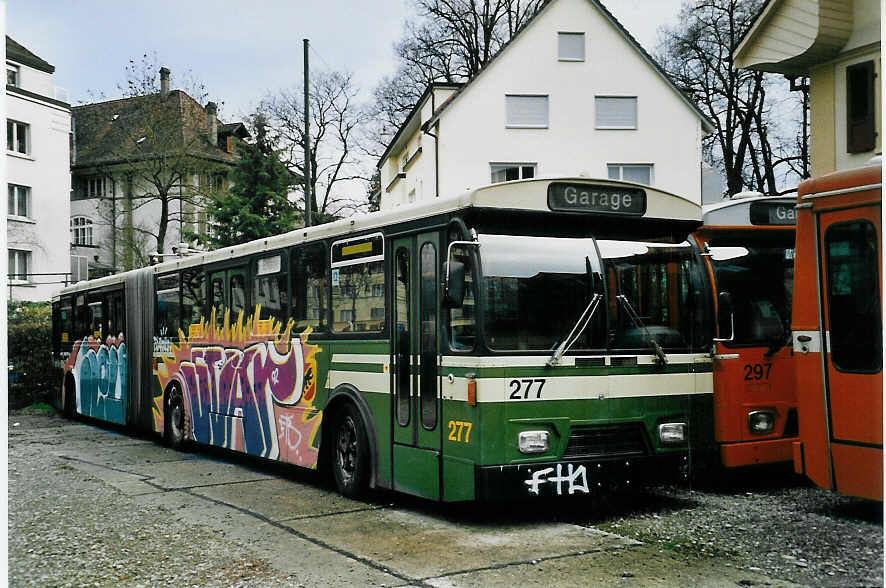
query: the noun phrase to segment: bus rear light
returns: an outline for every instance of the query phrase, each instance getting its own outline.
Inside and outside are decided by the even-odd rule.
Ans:
[[[519,433],[518,438],[518,447],[520,452],[526,454],[544,453],[548,451],[549,447],[549,433],[546,431],[524,431]]]
[[[748,414],[748,424],[750,432],[756,434],[764,434],[772,432],[775,426],[775,416],[773,411],[765,410],[753,411]]]
[[[663,445],[669,445],[683,443],[686,441],[686,423],[680,422],[674,422],[670,423],[663,423],[658,426],[659,439]]]
[[[467,401],[468,405],[473,406],[477,406],[477,397],[476,390],[477,386],[476,381],[472,379],[467,384]]]

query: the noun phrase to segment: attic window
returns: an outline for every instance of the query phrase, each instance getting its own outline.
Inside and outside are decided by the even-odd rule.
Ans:
[[[8,63],[6,67],[7,71],[7,85],[18,87],[19,85],[19,67]]]
[[[558,32],[558,59],[561,61],[585,61],[585,33],[563,32]]]

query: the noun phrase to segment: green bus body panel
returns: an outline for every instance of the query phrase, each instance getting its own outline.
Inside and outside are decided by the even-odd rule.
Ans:
[[[438,451],[397,444],[392,447],[396,474],[394,485],[394,489],[405,493],[435,500],[440,499],[440,456]]]
[[[443,479],[442,500],[449,502],[474,500],[476,498],[475,469],[474,461],[444,454],[442,458]]]

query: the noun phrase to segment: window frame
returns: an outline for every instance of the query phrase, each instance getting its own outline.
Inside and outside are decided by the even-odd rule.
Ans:
[[[7,153],[30,156],[32,148],[31,141],[30,124],[7,117]],[[25,151],[21,151],[17,149],[19,142],[19,127],[24,127],[25,139]],[[10,134],[10,123],[12,127],[11,141],[9,140]]]
[[[550,127],[550,94],[545,94],[517,93],[519,94],[505,94],[505,129],[546,129]],[[535,124],[512,122],[509,119],[508,98],[543,98],[545,109],[545,120],[544,124]]]
[[[13,64],[7,62],[6,66],[7,74],[7,80],[6,84],[17,88],[21,88],[20,83],[21,82],[20,75],[20,66]],[[11,72],[14,76],[14,82],[10,83],[9,79],[10,79],[9,75]]]
[[[876,127],[876,88],[877,78],[874,60],[867,60],[845,66],[846,103],[846,153],[865,153],[876,149],[877,132]],[[863,92],[864,111],[860,115],[854,108]],[[862,88],[856,88],[853,83],[855,79],[863,80],[866,85]],[[856,79],[856,72],[862,77]]]
[[[537,162],[490,162],[489,166],[490,170],[490,183],[501,183],[509,181],[515,181],[525,179],[530,179],[538,177],[538,166]],[[495,173],[505,171],[510,168],[517,168],[519,177],[515,180],[510,180],[506,179],[502,180],[495,180],[494,175]],[[524,168],[531,167],[533,170],[533,175],[530,177],[524,177]]]
[[[15,194],[13,198],[14,210],[10,210],[8,206],[8,216],[11,217],[33,219],[31,213],[33,209],[32,204],[32,187],[23,185],[11,183],[8,183],[8,191],[13,189]],[[20,214],[19,205],[21,201],[21,197],[20,190],[25,190],[25,214]]]
[[[76,215],[71,217],[70,222],[71,244],[75,246],[86,247],[94,247],[94,223],[92,219],[85,215]],[[81,231],[84,237],[83,243],[79,238]],[[75,224],[82,219],[83,224]]]
[[[32,251],[23,249],[8,248],[8,261],[14,261],[7,267],[7,276],[10,284],[27,284],[31,283],[30,274],[32,263]],[[24,272],[20,271],[20,259],[24,259]],[[25,277],[11,277],[14,275],[18,276],[23,274]]]
[[[628,182],[643,185],[654,186],[655,177],[654,172],[656,166],[652,163],[607,163],[607,179]],[[645,184],[624,179],[624,168],[648,168],[649,172],[649,183]],[[609,178],[610,168],[618,168],[619,172],[619,178]]]
[[[639,103],[638,96],[634,95],[595,95],[594,108],[594,119],[595,129],[602,130],[638,130],[639,126]],[[600,113],[599,100],[633,100],[633,126],[625,125],[604,125],[600,123]]]
[[[587,50],[586,41],[586,36],[585,32],[569,31],[558,31],[557,36],[557,49],[558,61],[563,62],[582,62],[586,61]],[[581,58],[573,57],[564,57],[562,51],[561,38],[572,36],[575,37],[580,36],[582,41],[581,45],[582,49]]]

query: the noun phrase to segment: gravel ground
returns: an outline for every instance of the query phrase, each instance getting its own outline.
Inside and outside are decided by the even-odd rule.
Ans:
[[[571,502],[504,504],[438,505],[398,495],[390,496],[393,508],[406,507],[434,516],[458,520],[562,521],[592,527],[640,540],[649,547],[688,563],[699,559],[810,586],[883,586],[883,504],[840,496],[812,487],[796,476],[774,469],[742,471],[728,479],[689,488],[666,487]],[[221,531],[186,524],[175,513],[158,506],[146,506],[52,455],[46,444],[16,433],[14,414],[9,420],[9,585],[57,585],[60,577],[69,585],[194,585],[257,586],[294,583],[292,577],[282,576],[242,545],[227,539]],[[28,422],[28,426],[59,427],[69,422],[50,414]]]
[[[181,522],[175,515],[159,507],[140,505],[113,488],[53,457],[42,443],[15,443],[14,418],[10,415],[9,474],[8,582],[10,586],[35,586],[58,585],[59,578],[65,578],[65,586],[102,586],[117,585],[140,586],[232,586],[262,586],[283,581],[265,563],[212,529],[199,529]],[[39,423],[51,427],[69,423],[54,416]]]
[[[600,516],[589,522],[594,527],[637,539],[689,557],[720,558],[725,564],[812,586],[884,586],[883,535],[883,504],[837,495],[812,486],[792,473],[772,468],[740,472],[716,484],[703,484],[695,488],[655,488],[631,497],[611,497]]]

